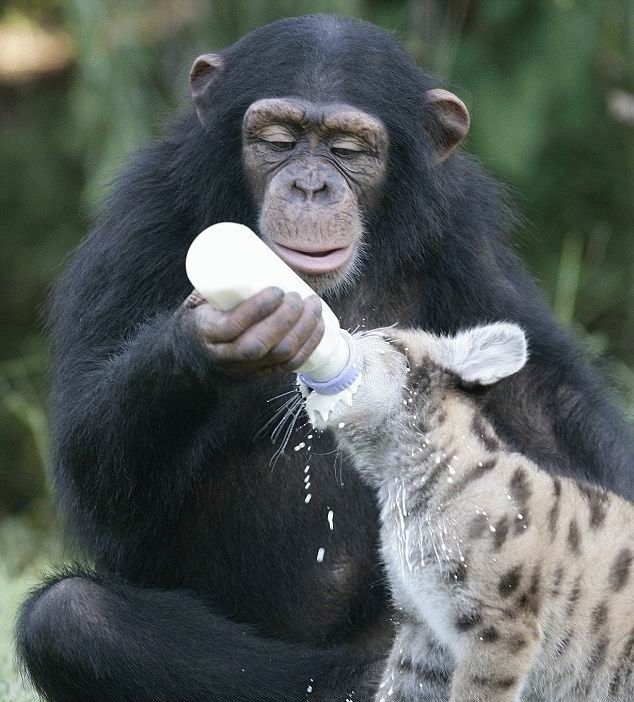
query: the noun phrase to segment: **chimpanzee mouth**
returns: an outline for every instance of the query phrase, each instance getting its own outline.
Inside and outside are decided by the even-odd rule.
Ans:
[[[293,249],[271,241],[271,248],[289,265],[298,272],[309,274],[322,274],[334,271],[344,266],[351,258],[354,252],[354,245],[332,249],[322,250],[303,250]]]

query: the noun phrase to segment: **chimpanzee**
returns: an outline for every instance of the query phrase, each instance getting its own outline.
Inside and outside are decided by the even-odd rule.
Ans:
[[[323,329],[318,301],[269,288],[225,314],[214,310],[189,287],[183,263],[190,242],[207,225],[226,220],[248,224],[330,304],[347,328],[399,323],[447,333],[484,321],[513,320],[527,330],[532,356],[525,370],[488,390],[483,398],[496,429],[511,443],[554,471],[570,471],[632,496],[634,468],[626,430],[573,341],[555,323],[508,243],[513,217],[503,190],[456,148],[468,131],[469,117],[464,104],[425,73],[387,33],[363,21],[320,15],[281,20],[251,33],[221,53],[198,57],[191,71],[193,105],[163,140],[144,149],[119,179],[99,219],[57,287],[52,312],[52,341],[55,365],[53,486],[62,515],[91,565],[71,567],[49,579],[25,602],[16,631],[19,657],[40,692],[52,701],[274,701],[368,699],[392,633],[388,596],[376,552],[376,512],[372,497],[336,453],[331,438],[296,428],[276,461],[269,420],[295,386],[292,372],[316,346]]]

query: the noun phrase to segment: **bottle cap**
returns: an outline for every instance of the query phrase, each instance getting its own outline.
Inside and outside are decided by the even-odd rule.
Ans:
[[[341,333],[347,344],[349,349],[348,360],[345,366],[335,377],[330,380],[320,382],[312,379],[309,374],[303,373],[298,374],[299,379],[308,387],[322,395],[335,395],[350,387],[360,375],[363,368],[363,358],[361,353],[351,336],[348,332],[341,330]]]

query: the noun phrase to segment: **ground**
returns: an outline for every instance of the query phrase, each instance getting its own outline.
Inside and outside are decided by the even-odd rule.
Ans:
[[[24,520],[7,519],[0,524],[0,702],[38,702],[38,696],[22,680],[15,668],[14,662],[13,629],[17,610],[30,588],[38,582],[49,563],[56,562],[61,552],[55,540],[44,536],[40,530],[28,525]]]

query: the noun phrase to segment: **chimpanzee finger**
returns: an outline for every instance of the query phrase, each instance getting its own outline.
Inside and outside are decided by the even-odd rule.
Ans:
[[[323,319],[320,319],[317,325],[313,330],[311,334],[300,349],[290,361],[283,365],[286,370],[295,370],[304,363],[316,348],[323,337],[325,329],[325,324]]]
[[[311,336],[322,318],[322,307],[320,299],[316,296],[311,296],[305,300],[302,313],[299,319],[295,324],[276,346],[271,349],[269,356],[273,362],[279,365],[284,364],[291,360],[296,355]]]
[[[265,358],[269,352],[288,332],[302,315],[303,305],[300,295],[296,293],[289,293],[284,296],[282,304],[270,315],[249,328],[234,341],[210,344],[216,359],[222,362],[252,363],[254,368],[267,365],[266,361],[262,363],[257,363]]]
[[[206,304],[206,301],[196,288],[189,295],[182,303],[182,307],[186,308],[191,309],[195,308],[202,304]]]
[[[210,344],[227,343],[235,340],[259,322],[268,317],[282,305],[284,298],[284,293],[280,288],[271,287],[265,289],[248,299],[244,301],[228,312],[219,311],[208,305],[196,307],[194,311],[197,317],[197,323],[202,333],[205,342]]]
[[[304,307],[301,297],[298,293],[292,292],[286,294],[282,303],[272,314],[249,329],[234,342],[240,357],[246,361],[258,361],[265,358],[269,353],[289,332],[301,317]]]

